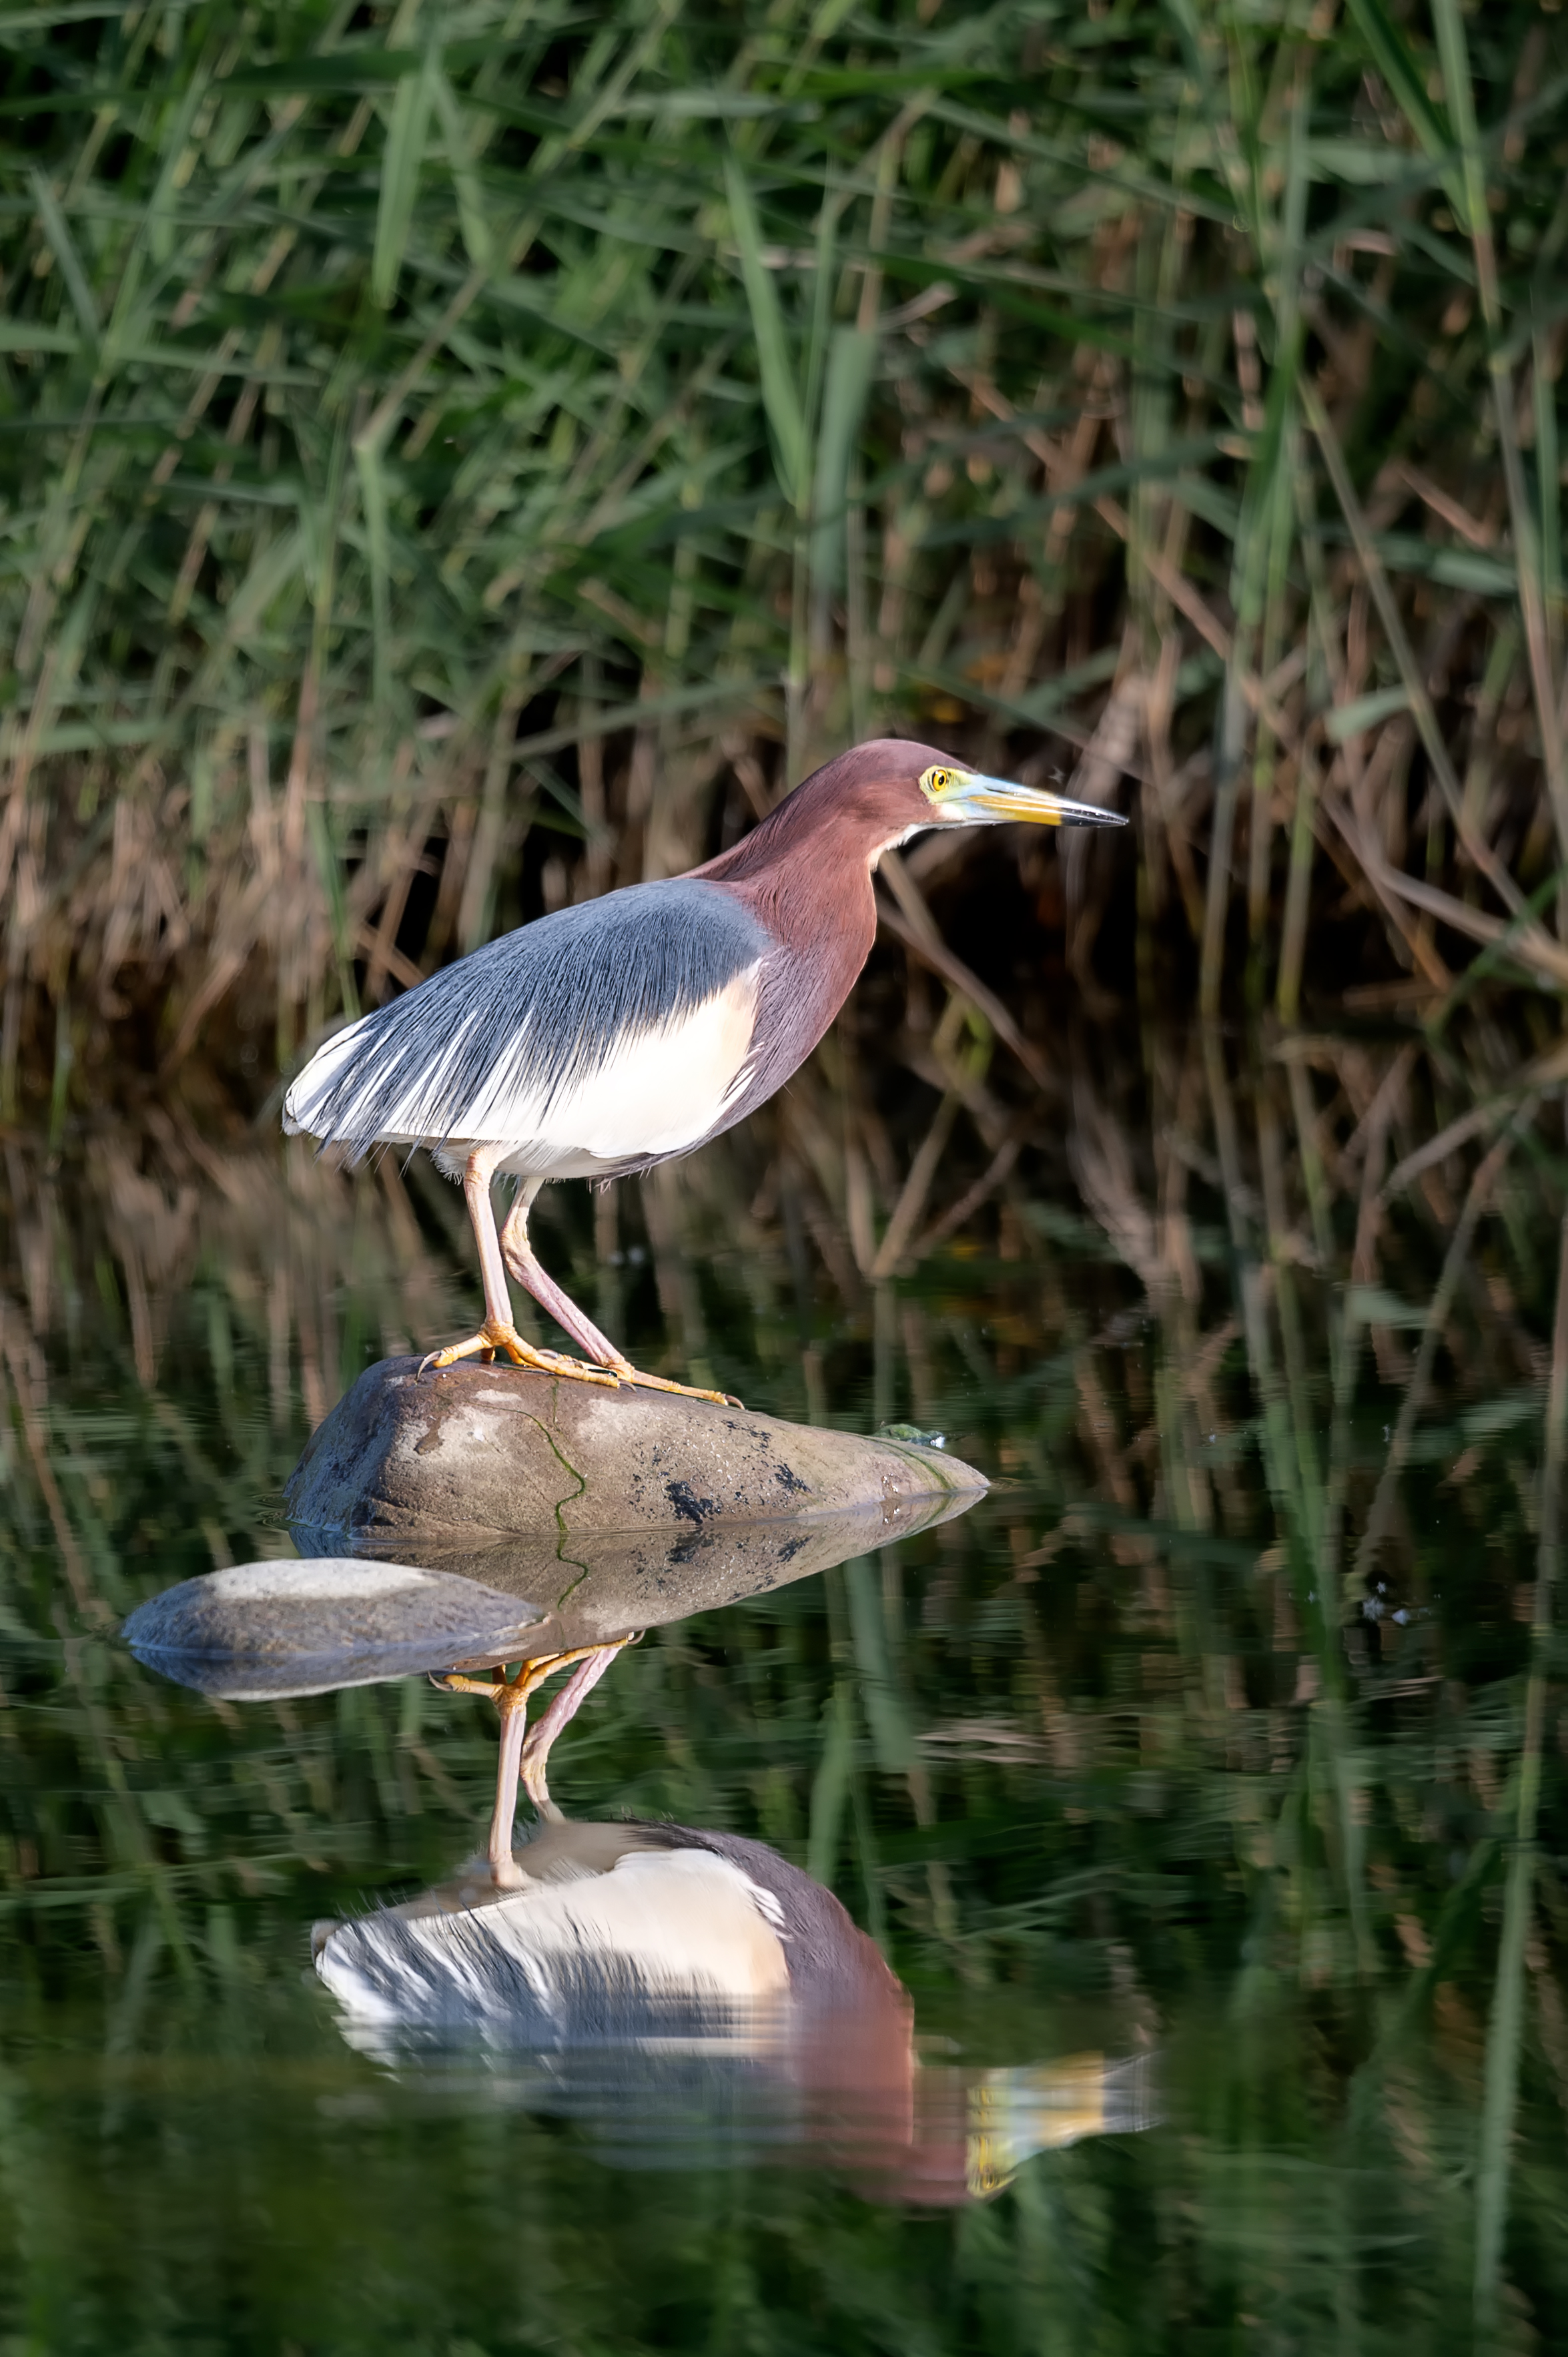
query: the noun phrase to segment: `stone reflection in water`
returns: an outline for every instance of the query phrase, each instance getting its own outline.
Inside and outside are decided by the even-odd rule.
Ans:
[[[569,1655],[775,1589],[967,1513],[983,1492],[976,1488],[784,1521],[714,1521],[694,1529],[518,1535],[441,1531],[435,1537],[404,1528],[393,1542],[376,1534],[299,1529],[297,1537],[320,1551],[300,1560],[271,1559],[201,1575],[158,1592],[128,1618],[123,1634],[141,1660],[176,1681],[231,1700],[318,1692],[408,1675]]]
[[[402,1564],[312,1556],[302,1560],[268,1560],[217,1570],[161,1591],[131,1614],[121,1633],[141,1661],[178,1683],[234,1701],[308,1695],[445,1668],[456,1661],[490,1661],[502,1651],[515,1657],[542,1617],[536,1607],[447,1571]]]

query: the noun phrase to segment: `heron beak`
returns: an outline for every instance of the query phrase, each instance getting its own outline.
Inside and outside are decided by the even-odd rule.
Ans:
[[[1052,826],[1124,826],[1128,822],[1122,813],[1097,805],[1077,802],[1037,789],[972,772],[953,770],[951,785],[932,799],[937,809],[952,821],[962,823],[1020,822]]]

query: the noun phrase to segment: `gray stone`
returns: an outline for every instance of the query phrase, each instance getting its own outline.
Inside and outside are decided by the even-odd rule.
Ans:
[[[507,1366],[467,1362],[421,1375],[415,1357],[387,1360],[367,1370],[315,1433],[286,1488],[291,1519],[316,1531],[389,1539],[417,1532],[421,1547],[477,1543],[484,1534],[550,1534],[571,1555],[592,1534],[660,1533],[676,1541],[729,1523],[787,1521],[874,1508],[887,1512],[893,1537],[899,1514],[919,1503],[983,1491],[985,1477],[941,1449],[889,1437],[870,1439],[628,1385],[613,1391]]]
[[[184,1581],[150,1599],[131,1615],[121,1632],[140,1660],[179,1683],[237,1700],[313,1693],[457,1665],[469,1660],[521,1659],[541,1613],[534,1605],[446,1570],[335,1557],[254,1562]]]

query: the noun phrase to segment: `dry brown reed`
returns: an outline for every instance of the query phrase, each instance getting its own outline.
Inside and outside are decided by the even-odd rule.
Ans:
[[[167,1094],[198,1060],[242,1101],[333,1020],[542,907],[685,866],[750,823],[815,757],[887,726],[1133,809],[1136,854],[1083,843],[1026,869],[1043,959],[1091,1010],[1195,991],[1203,1005],[1444,1017],[1456,996],[1521,981],[1555,997],[1568,974],[1557,875],[1568,858],[1558,432],[1561,75],[1541,22],[1487,31],[1444,0],[1398,24],[1364,0],[1343,21],[1241,22],[1207,6],[1045,28],[1026,8],[964,21],[801,22],[793,51],[777,11],[699,28],[613,10],[598,44],[551,10],[425,24],[413,0],[384,24],[293,9],[166,41],[24,18],[8,33],[39,91],[100,74],[109,112],[32,109],[7,231],[5,418],[16,557],[3,587],[15,655],[0,730],[0,1116],[50,1101],[55,1123],[138,1082]],[[961,977],[912,893],[935,850],[907,862],[887,925],[950,983]],[[962,983],[1013,1051],[993,974]]]

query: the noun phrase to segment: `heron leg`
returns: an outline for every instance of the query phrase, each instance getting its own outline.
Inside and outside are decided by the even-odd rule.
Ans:
[[[728,1395],[680,1383],[638,1371],[551,1277],[533,1253],[528,1229],[528,1214],[536,1188],[521,1184],[500,1232],[499,1246],[506,1269],[597,1365],[611,1371],[619,1381],[722,1405],[740,1405]]]
[[[596,1364],[620,1372],[628,1363],[614,1345],[546,1272],[532,1251],[527,1219],[537,1187],[526,1180],[520,1185],[498,1241],[505,1268]]]
[[[497,1232],[489,1189],[496,1163],[506,1150],[502,1146],[479,1146],[468,1155],[463,1179],[465,1198],[478,1244],[486,1309],[485,1322],[477,1334],[428,1355],[421,1363],[420,1373],[432,1365],[439,1371],[476,1353],[492,1361],[499,1351],[523,1368],[617,1389],[620,1376],[605,1362],[591,1366],[559,1353],[538,1350],[524,1340],[513,1324],[504,1262]]]
[[[550,1798],[546,1780],[546,1767],[553,1744],[626,1644],[639,1641],[635,1635],[585,1652],[571,1677],[558,1692],[527,1739],[520,1759],[521,1781],[539,1818],[558,1822],[562,1813]]]
[[[559,1822],[562,1813],[550,1799],[544,1770],[552,1745],[623,1647],[638,1639],[628,1635],[604,1646],[580,1648],[524,1663],[510,1679],[499,1663],[487,1679],[451,1672],[434,1680],[445,1691],[481,1693],[494,1701],[501,1718],[501,1737],[489,1845],[490,1873],[498,1888],[520,1888],[525,1878],[514,1860],[512,1841],[520,1780],[540,1816]],[[530,1735],[527,1723],[529,1699],[541,1684],[558,1671],[575,1663],[579,1666]]]

